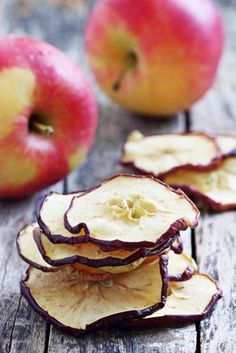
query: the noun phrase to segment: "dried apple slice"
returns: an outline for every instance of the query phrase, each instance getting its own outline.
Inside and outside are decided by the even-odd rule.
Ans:
[[[72,244],[55,244],[50,241],[44,233],[40,231],[37,224],[28,226],[20,232],[17,238],[17,245],[19,254],[26,262],[39,269],[44,270],[53,270],[59,266],[74,264],[76,268],[82,272],[88,272],[92,274],[104,274],[104,272],[113,273],[120,273],[130,271],[141,265],[141,264],[146,256],[155,256],[154,259],[160,254],[164,252],[171,244],[171,242],[152,249],[147,248],[139,249],[132,251],[119,249],[108,252],[102,251],[97,245],[89,243],[70,245]]]
[[[197,227],[199,216],[199,212],[195,205],[189,200],[183,192],[179,191],[175,191],[156,179],[150,176],[139,176],[124,174],[106,180],[98,186],[82,194],[82,196],[74,197],[68,210],[65,215],[65,226],[70,233],[77,234],[78,230],[86,225],[86,235],[77,237],[78,243],[85,240],[110,248],[119,248],[128,249],[146,247],[153,247],[165,243],[175,235],[179,230],[184,230],[188,227]]]
[[[181,254],[177,254],[172,251],[171,250],[168,254],[169,259],[168,264],[168,270],[169,280],[172,281],[185,281],[189,279],[193,274],[193,273],[197,271],[197,267],[196,263],[193,258],[186,253],[187,252],[182,252]]]
[[[103,252],[99,247],[94,244],[89,243],[85,243],[73,245],[69,244],[54,244],[38,229],[34,229],[34,237],[39,251],[46,262],[53,266],[59,266],[71,264],[77,264],[78,269],[89,272],[98,273],[93,269],[98,269],[103,272],[114,273],[122,273],[130,271],[141,265],[145,258],[146,257],[154,257],[154,259],[170,247],[169,241],[162,246],[153,248],[146,248],[138,249],[134,251],[122,250],[121,249],[108,252]],[[79,266],[83,264],[83,267]]]
[[[136,320],[129,323],[125,322],[126,326],[151,326],[157,324],[174,324],[198,321],[204,319],[212,309],[216,303],[222,296],[222,292],[218,285],[218,283],[209,276],[205,274],[195,273],[191,278],[183,282],[169,282],[168,295],[164,308],[140,320]]]
[[[76,195],[78,196],[82,194],[82,192],[66,194],[60,194],[55,192],[51,192],[45,195],[39,200],[36,211],[37,220],[40,227],[52,242],[59,242],[57,243],[63,242],[65,236],[70,239],[73,244],[73,234],[70,234],[64,226],[64,215],[66,211],[69,207],[72,200]]]
[[[159,261],[147,265],[125,274],[114,276],[113,280],[98,282],[93,282],[83,281],[79,278],[78,273],[72,266],[65,267],[56,272],[46,273],[30,267],[26,277],[21,283],[21,291],[36,312],[46,319],[57,328],[70,334],[79,335],[84,332],[88,331],[126,320],[130,320],[143,317],[161,309],[164,305],[166,299],[168,283],[167,266],[167,256],[162,256]]]
[[[219,211],[224,211],[236,208],[236,157],[227,157],[222,160],[219,166],[217,166],[213,171],[206,172],[183,170],[179,170],[170,174],[164,178],[165,182],[177,188],[180,188],[189,195],[197,198],[214,210]]]
[[[133,167],[144,173],[151,174],[162,178],[166,173],[181,168],[203,170],[207,170],[211,169],[220,162],[221,156],[220,150],[214,138],[204,133],[169,134],[163,135],[144,136],[138,131],[133,131],[129,136],[127,141],[124,147],[124,151],[122,159],[122,163]]]
[[[42,256],[38,250],[38,248],[32,235],[34,230],[37,225],[38,224],[32,224],[27,226],[19,232],[19,233],[16,240],[17,248],[19,254],[23,260],[32,266],[43,271],[47,272],[56,270],[56,268],[52,266],[45,261]]]

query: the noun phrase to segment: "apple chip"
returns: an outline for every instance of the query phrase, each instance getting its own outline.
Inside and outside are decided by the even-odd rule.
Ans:
[[[21,283],[21,291],[33,308],[37,312],[57,328],[68,333],[76,335],[95,329],[119,322],[140,318],[159,310],[164,306],[167,294],[168,281],[167,268],[167,256],[162,256],[159,261],[154,262],[125,274],[114,276],[111,280],[98,282],[94,282],[84,281],[79,278],[78,273],[72,266],[65,267],[56,272],[46,273],[30,267],[25,278]]]
[[[199,212],[195,205],[189,200],[183,192],[179,191],[175,191],[158,180],[150,176],[138,176],[125,174],[123,175],[118,175],[106,180],[101,184],[85,193],[81,196],[75,196],[72,201],[70,207],[65,215],[65,226],[69,232],[76,234],[84,226],[86,226],[85,236],[77,236],[78,242],[80,242],[86,237],[87,241],[111,248],[120,248],[127,249],[158,246],[167,242],[180,230],[184,230],[188,227],[197,227],[199,216]]]
[[[130,323],[126,323],[126,325],[133,326],[147,326],[157,324],[173,324],[198,321],[204,319],[208,314],[216,303],[222,296],[222,292],[218,285],[218,283],[209,276],[205,274],[195,273],[191,278],[183,282],[169,282],[168,295],[164,308],[140,320],[136,320]]]
[[[33,224],[27,226],[19,232],[16,242],[17,244],[17,249],[19,254],[23,260],[32,266],[36,268],[46,272],[48,271],[52,271],[56,270],[56,269],[45,261],[40,253],[36,244],[33,237],[33,230],[36,228],[37,224]]]
[[[142,172],[156,176],[163,177],[168,172],[182,168],[198,170],[208,170],[213,168],[217,164],[218,164],[221,158],[220,150],[214,138],[204,133],[195,133],[175,134],[144,136],[138,131],[133,131],[129,136],[127,141],[124,147],[124,151],[122,159],[122,163],[133,167]]]
[[[103,272],[116,273],[121,273],[130,271],[141,265],[146,257],[154,257],[154,259],[170,247],[169,241],[162,246],[151,248],[144,248],[133,251],[119,249],[108,252],[103,251],[95,244],[90,243],[74,244],[75,245],[67,244],[54,244],[38,229],[34,229],[34,237],[39,251],[46,262],[53,266],[59,266],[71,264],[78,264],[77,268],[91,273],[95,269],[99,269]],[[84,265],[82,267],[78,265]]]
[[[180,170],[173,172],[164,178],[165,182],[177,188],[180,188],[189,195],[197,198],[214,210],[219,211],[224,211],[236,208],[236,157],[227,157],[222,160],[219,166],[217,166],[214,170],[207,172],[200,171]]]
[[[45,261],[46,261],[53,266],[59,266],[71,264],[80,264],[85,266],[81,269],[89,271],[88,266],[96,269],[99,268],[102,272],[117,273],[127,272],[132,270],[141,265],[144,260],[141,256],[143,252],[136,250],[138,251],[117,250],[109,252],[111,253],[104,252],[95,244],[90,243],[74,244],[76,245],[66,244],[53,244],[38,228],[34,232],[34,237],[40,252]],[[81,268],[78,265],[77,269]]]
[[[38,205],[36,212],[38,223],[40,227],[47,236],[54,242],[63,242],[64,237],[71,238],[71,243],[73,243],[73,234],[70,234],[64,226],[64,215],[70,204],[74,196],[82,194],[81,192],[68,194],[60,194],[56,192],[51,192],[45,195],[39,200]]]
[[[224,157],[236,156],[236,138],[235,136],[225,135],[218,135],[216,138],[216,140],[222,152]]]
[[[189,279],[197,269],[197,266],[193,258],[186,253],[187,252],[182,252],[181,254],[177,254],[172,251],[171,250],[168,254],[169,259],[168,264],[168,270],[169,280],[172,281],[184,281]]]
[[[53,244],[40,229],[37,224],[33,224],[23,229],[19,234],[17,238],[17,245],[19,254],[26,262],[35,267],[44,271],[49,270],[54,270],[60,266],[74,264],[76,268],[82,272],[87,272],[92,274],[119,273],[130,271],[141,265],[147,256],[152,257],[155,259],[169,247],[170,247],[171,243],[167,243],[162,246],[153,248],[144,248],[133,251],[119,249],[108,252],[104,252],[96,245],[91,243],[75,244]]]

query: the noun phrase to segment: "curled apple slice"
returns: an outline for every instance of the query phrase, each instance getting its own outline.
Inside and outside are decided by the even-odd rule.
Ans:
[[[184,230],[188,227],[197,227],[199,216],[199,212],[195,205],[189,200],[183,192],[179,191],[175,191],[156,179],[150,176],[139,176],[125,174],[118,175],[104,181],[98,186],[82,194],[82,196],[74,197],[68,210],[65,215],[65,226],[70,233],[77,234],[80,229],[84,226],[86,235],[78,235],[77,242],[87,241],[111,248],[134,249],[132,248],[151,247],[158,246],[167,242],[180,230]]]
[[[78,196],[82,194],[82,192],[67,194],[60,194],[55,192],[51,192],[45,195],[39,200],[36,211],[36,214],[39,226],[48,237],[51,241],[61,243],[59,242],[63,242],[64,236],[69,238],[74,235],[70,234],[64,226],[64,215],[69,207],[72,200],[74,196]],[[73,237],[71,240],[73,243]]]
[[[218,285],[218,283],[209,276],[205,274],[195,273],[191,278],[183,282],[169,282],[168,295],[164,308],[140,320],[136,320],[125,325],[134,326],[146,326],[158,324],[173,324],[198,321],[204,319],[222,296],[222,292]]]
[[[91,243],[75,244],[55,244],[50,241],[44,233],[40,231],[37,224],[28,226],[20,232],[17,238],[17,244],[19,255],[28,263],[34,267],[45,271],[45,267],[50,270],[57,268],[60,266],[73,264],[78,270],[92,274],[117,273],[121,273],[133,270],[141,264],[147,256],[156,258],[160,254],[164,252],[172,243],[166,243],[162,246],[154,248],[148,248],[138,249],[134,251],[124,250],[120,249],[107,252],[102,251],[97,245]]]
[[[225,135],[218,135],[217,137],[216,135],[216,140],[220,148],[222,153],[223,153],[223,157],[228,157],[235,156],[236,154],[236,138],[235,136]]]
[[[141,251],[114,250],[109,253],[101,251],[97,245],[89,243],[75,244],[76,245],[66,244],[53,244],[38,228],[34,232],[34,238],[38,247],[38,249],[45,261],[46,261],[53,266],[59,266],[71,264],[79,264],[84,266],[84,270],[89,270],[88,267],[99,268],[102,272],[117,273],[121,273],[130,271],[141,265],[144,260],[141,256]],[[78,269],[81,269],[81,266],[77,266]]]
[[[162,178],[166,173],[181,168],[203,170],[207,170],[211,169],[220,162],[221,156],[220,150],[214,138],[204,133],[169,134],[165,135],[144,136],[138,131],[133,131],[129,136],[127,141],[124,147],[124,151],[122,159],[122,163],[132,166],[139,170],[139,171],[154,175]]]
[[[168,270],[169,280],[172,281],[185,281],[189,279],[197,269],[197,266],[193,258],[186,253],[187,252],[182,252],[181,254],[177,254],[172,251],[171,250],[168,254],[169,259],[168,264]]]
[[[84,332],[118,322],[140,318],[159,310],[164,306],[167,294],[168,279],[167,270],[167,256],[162,256],[159,261],[151,263],[126,274],[117,275],[111,280],[99,282],[95,282],[83,281],[79,278],[78,273],[72,266],[65,267],[56,272],[46,273],[30,267],[25,278],[21,283],[21,291],[36,312],[37,312],[57,328],[71,334],[78,335]]]
[[[228,157],[223,159],[219,165],[214,170],[207,172],[199,171],[179,170],[170,174],[164,178],[165,182],[177,188],[180,188],[189,195],[197,198],[214,210],[219,211],[224,211],[236,208],[236,157]]]
[[[45,261],[39,251],[32,234],[33,234],[33,230],[37,227],[37,224],[32,224],[27,226],[19,232],[16,241],[17,246],[17,250],[22,259],[29,264],[34,267],[43,271],[47,272],[51,271],[55,271],[56,269]]]
[[[146,257],[154,257],[154,259],[170,247],[169,242],[165,243],[164,246],[149,248],[144,248],[133,251],[119,249],[108,252],[102,251],[97,245],[90,243],[74,244],[76,245],[66,244],[54,244],[38,229],[34,229],[34,237],[39,251],[46,262],[53,266],[59,266],[71,264],[77,264],[77,268],[84,271],[97,273],[99,271],[95,271],[92,269],[98,269],[104,272],[112,273],[114,274],[127,272],[133,270],[142,264]]]

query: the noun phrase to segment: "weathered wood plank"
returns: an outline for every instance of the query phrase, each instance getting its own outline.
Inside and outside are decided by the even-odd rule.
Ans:
[[[19,257],[16,250],[15,239],[18,232],[22,227],[31,222],[34,216],[35,203],[40,194],[34,196],[16,201],[1,201],[0,204],[0,291],[0,310],[1,314],[0,319],[0,353],[16,353],[20,352],[33,353],[44,353],[45,341],[46,323],[32,311],[31,307],[26,302],[20,295],[19,284],[20,280],[24,274],[27,266]],[[62,182],[51,187],[55,190],[62,191]]]
[[[177,328],[155,328],[144,329],[137,331],[134,330],[126,331],[115,329],[108,329],[99,331],[76,339],[77,338],[70,337],[60,334],[53,329],[50,336],[48,352],[53,353],[112,353],[163,353],[167,352],[184,353],[195,352],[196,345],[195,338],[195,331],[191,325],[190,326]]]
[[[19,281],[23,274],[26,267],[17,255],[15,243],[15,238],[18,231],[27,223],[31,222],[33,213],[36,196],[17,201],[2,201],[0,204],[0,279],[0,310],[1,314],[0,319],[0,353],[20,352],[22,351],[26,352],[39,353],[44,351],[44,345],[46,324],[40,319],[36,321],[35,316],[31,309],[21,297],[19,291]],[[0,34],[3,35],[10,31],[9,21],[9,15],[7,12],[7,3],[2,0],[0,3],[0,23],[1,21]]]
[[[32,197],[18,202],[6,202],[2,201],[0,205],[0,218],[1,222],[0,229],[0,241],[1,245],[0,250],[0,279],[1,291],[0,310],[1,314],[0,325],[0,352],[10,352],[15,351],[12,344],[15,328],[18,332],[17,345],[21,344],[23,338],[28,330],[28,327],[31,327],[30,339],[26,342],[26,346],[31,346],[31,350],[35,346],[35,352],[43,352],[44,342],[44,335],[45,325],[41,320],[41,325],[35,324],[34,316],[28,306],[23,308],[21,298],[19,291],[19,282],[26,267],[19,258],[16,252],[15,239],[17,233],[23,225],[31,221],[35,199],[36,198]],[[26,315],[28,320],[22,320]]]
[[[236,212],[228,212],[221,214],[206,214],[202,216],[201,226],[196,232],[196,236],[197,254],[200,270],[208,273],[219,280],[224,292],[224,298],[219,302],[211,316],[200,324],[200,345],[201,353],[207,353],[224,352],[231,353],[235,352],[236,338],[236,277],[235,273],[236,265],[236,256],[235,258],[236,247],[235,228],[236,216]],[[235,64],[236,50],[236,10],[232,8],[226,8],[224,11],[227,43],[218,78],[213,89],[207,95],[204,100],[195,106],[192,112],[192,128],[199,131],[204,125],[204,129],[211,132],[235,134],[236,120],[236,102],[235,98],[236,88]]]

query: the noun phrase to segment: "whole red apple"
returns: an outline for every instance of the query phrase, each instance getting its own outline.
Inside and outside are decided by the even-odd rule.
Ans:
[[[65,176],[83,160],[94,138],[96,128],[97,112],[96,102],[90,86],[81,69],[63,53],[49,44],[30,38],[24,37],[8,36],[0,39],[0,166],[0,197],[8,198],[25,196],[53,184]]]
[[[85,42],[87,51],[92,69],[99,84],[108,95],[123,106],[140,113],[154,116],[159,115],[170,115],[187,108],[199,99],[213,83],[223,46],[223,28],[221,16],[211,0],[99,0],[92,13],[87,26]]]

